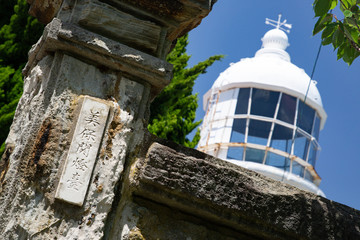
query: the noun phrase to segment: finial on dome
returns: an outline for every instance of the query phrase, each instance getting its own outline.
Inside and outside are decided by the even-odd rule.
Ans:
[[[284,60],[290,62],[290,58],[289,54],[284,50],[289,46],[287,34],[285,32],[289,33],[292,26],[291,24],[286,24],[287,20],[281,21],[281,15],[280,13],[277,21],[266,18],[265,23],[275,27],[275,29],[272,29],[267,32],[262,39],[263,44],[261,49],[256,52],[255,57],[266,56],[270,56],[274,57],[275,56],[279,57]]]
[[[290,29],[292,28],[292,24],[288,24],[286,19],[282,22],[281,21],[281,16],[283,15],[279,14],[278,16],[278,20],[277,21],[267,18],[266,17],[265,24],[266,24],[276,27],[276,29],[279,29],[284,31],[288,33],[290,33]],[[284,29],[287,28],[289,29]]]

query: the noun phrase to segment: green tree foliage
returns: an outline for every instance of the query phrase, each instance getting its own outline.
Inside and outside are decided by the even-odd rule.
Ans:
[[[36,19],[28,15],[28,6],[25,0],[18,0],[14,6],[14,10],[9,23],[2,26],[0,30],[0,64],[3,66],[7,66],[9,65],[16,69],[27,61],[27,55],[28,51],[33,44],[38,40],[43,30],[43,25],[39,23]]]
[[[349,66],[360,54],[360,12],[359,8],[360,4],[360,0],[315,0],[313,5],[315,16],[319,18],[314,27],[313,33],[314,35],[322,31],[322,44],[325,45],[332,44],[335,51],[337,48],[337,59],[342,58]],[[332,12],[338,5],[343,15],[341,19]]]
[[[23,81],[21,71],[27,60],[27,53],[30,48],[39,38],[43,30],[43,25],[39,23],[36,19],[28,15],[28,6],[25,0],[1,0],[0,21],[0,84],[0,156],[4,150],[4,141],[5,141],[9,131],[17,104],[21,96],[23,87]]]
[[[17,104],[21,96],[22,92],[23,83],[22,78],[21,69],[15,70],[8,66],[6,67],[0,67],[0,124],[1,128],[0,135],[0,140],[2,144],[7,136],[10,126],[12,122]],[[4,149],[2,145],[1,154]]]
[[[190,56],[186,54],[186,47],[188,43],[188,36],[186,35],[178,39],[177,44],[167,57],[167,61],[173,64],[174,68],[174,75],[171,82],[151,104],[151,114],[148,128],[150,132],[159,137],[173,141],[191,148],[195,147],[200,138],[199,129],[192,140],[189,140],[186,136],[202,123],[200,121],[194,122],[195,118],[195,113],[198,106],[197,101],[197,94],[193,95],[192,92],[195,81],[200,74],[206,73],[206,69],[216,61],[221,59],[223,56],[219,55],[213,56],[204,61],[199,63],[191,68],[187,68],[188,62]]]

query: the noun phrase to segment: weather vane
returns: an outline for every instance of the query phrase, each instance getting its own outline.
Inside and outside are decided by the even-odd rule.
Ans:
[[[279,14],[278,16],[278,20],[277,21],[270,19],[266,18],[265,23],[266,24],[276,27],[276,29],[278,29],[288,32],[286,33],[290,33],[290,29],[292,28],[292,24],[288,24],[285,22],[287,22],[286,18],[282,23],[281,20],[281,16],[283,15]],[[289,28],[287,29],[284,28]]]

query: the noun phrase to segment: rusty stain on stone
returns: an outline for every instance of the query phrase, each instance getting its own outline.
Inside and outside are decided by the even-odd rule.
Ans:
[[[87,221],[86,225],[91,226],[89,225],[93,225],[92,224],[95,220],[96,215],[93,213],[91,215],[87,220]]]
[[[101,185],[100,184],[97,188],[97,192],[101,193],[103,190],[103,186]]]
[[[3,184],[5,177],[6,174],[8,170],[10,161],[9,160],[12,153],[14,149],[14,145],[10,144],[12,145],[7,145],[6,148],[5,152],[4,152],[2,157],[0,161],[0,183]]]
[[[36,165],[38,164],[41,156],[44,151],[49,138],[51,127],[51,123],[49,122],[42,126],[42,128],[40,129],[38,137],[35,143],[35,150],[34,155],[32,159],[32,163]]]
[[[102,151],[100,155],[100,157],[104,159],[111,158],[112,158],[113,154],[112,153],[112,148],[113,144],[112,141],[117,133],[120,132],[124,125],[124,124],[119,121],[121,121],[120,118],[119,114],[115,114],[114,118],[113,119],[107,132],[107,137],[105,151]],[[107,158],[103,158],[105,154],[106,157],[107,155]],[[120,110],[121,109],[116,110],[119,112]]]
[[[44,153],[47,149],[47,146],[50,141],[51,134],[53,125],[47,118],[43,123],[39,130],[34,142],[32,150],[31,149],[30,159],[21,166],[26,182],[33,181],[35,176],[39,177],[43,175],[47,164],[43,158]]]

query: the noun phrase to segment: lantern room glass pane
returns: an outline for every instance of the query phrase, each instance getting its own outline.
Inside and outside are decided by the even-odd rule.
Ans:
[[[292,141],[293,129],[288,128],[278,124],[277,125],[276,123],[273,131],[272,138],[270,143],[270,147],[289,153],[290,153],[291,149]]]
[[[303,102],[301,101],[299,101],[298,117],[297,124],[298,127],[310,134],[312,133],[312,127],[314,120],[315,110],[310,107]]]
[[[290,160],[287,158],[283,156],[270,152],[267,153],[266,161],[266,165],[268,165],[281,169],[285,171],[289,171],[290,165]]]
[[[296,98],[283,93],[282,96],[280,103],[279,111],[278,112],[277,119],[281,120],[290,124],[294,124],[294,120],[296,109]]]
[[[239,142],[237,143],[245,142],[245,137],[246,123],[246,119],[234,119],[232,131],[231,135],[230,142]]]
[[[227,159],[242,160],[243,160],[243,156],[244,148],[242,147],[230,147],[228,148]]]
[[[303,177],[304,175],[304,170],[305,168],[297,162],[296,161],[292,161],[292,173],[299,176]]]
[[[315,166],[317,158],[317,153],[318,149],[315,143],[313,141],[310,146],[310,149],[308,163],[311,164],[315,169]]]
[[[253,143],[267,146],[267,143],[270,131],[271,125],[273,123],[257,120],[250,119],[249,129],[247,142],[249,143]]]
[[[311,182],[315,181],[314,180],[313,176],[312,176],[308,170],[305,170],[305,179],[306,179]]]
[[[319,137],[320,125],[320,119],[318,115],[316,114],[314,126],[312,133],[312,136],[315,137],[316,140],[319,141]]]
[[[277,124],[276,123],[273,131],[272,138],[272,139],[287,140],[291,140],[293,135],[293,129]]]
[[[250,88],[243,88],[239,89],[239,90],[237,102],[236,108],[235,110],[235,114],[247,114],[248,108],[248,104],[250,92]]]
[[[264,150],[260,150],[251,148],[246,148],[245,162],[246,161],[260,163],[262,164],[263,163],[264,155]]]
[[[279,92],[275,92],[261,89],[256,89],[254,88],[252,93],[252,97],[251,114],[262,116],[270,117],[273,118],[278,100],[279,96]]]
[[[294,142],[294,155],[306,161],[307,154],[310,142],[310,140],[305,136],[298,131],[297,131]]]

